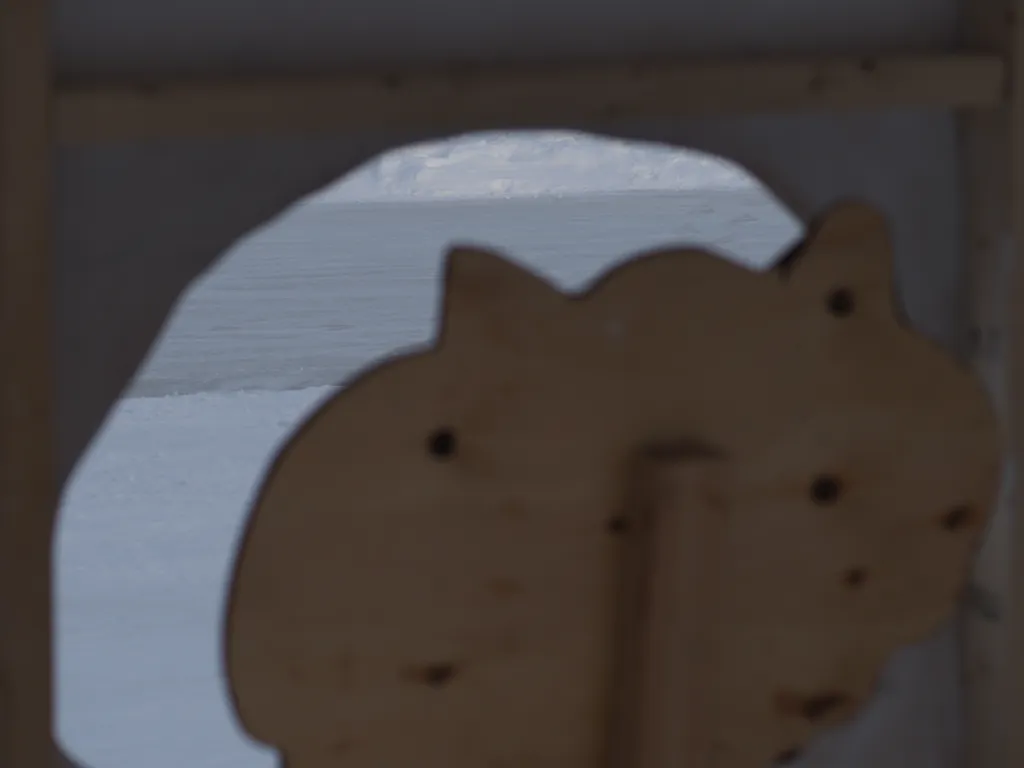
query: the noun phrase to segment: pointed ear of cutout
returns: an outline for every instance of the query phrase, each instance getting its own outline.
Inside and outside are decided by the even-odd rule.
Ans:
[[[556,288],[534,273],[493,252],[469,246],[453,246],[447,254],[444,276],[444,291],[441,342],[444,346],[478,343],[517,347],[529,344],[535,334],[544,332],[545,328],[562,309],[567,299]]]
[[[888,226],[881,212],[867,204],[849,202],[836,205],[810,223],[805,240],[774,268],[796,291],[821,302],[824,309],[838,317],[863,312],[892,316],[894,291],[892,245]]]

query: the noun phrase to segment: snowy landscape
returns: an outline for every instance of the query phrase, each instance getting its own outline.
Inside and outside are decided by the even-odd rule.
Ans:
[[[740,171],[703,156],[564,134],[542,136],[480,136],[388,154],[241,242],[183,300],[159,345],[79,468],[65,497],[58,549],[58,685],[60,737],[69,754],[91,768],[237,768],[273,765],[273,753],[249,741],[234,722],[221,671],[220,631],[226,583],[249,501],[275,448],[335,385],[380,356],[432,337],[437,305],[438,271],[444,251],[454,240],[501,248],[566,287],[581,287],[618,259],[643,248],[679,242],[712,246],[741,262],[763,268],[799,234],[799,224]]]
[[[523,133],[511,134],[478,134],[462,138],[412,146],[384,155],[348,176],[344,183],[327,189],[315,199],[332,202],[413,199],[456,199],[543,195],[577,195],[597,192],[664,191],[709,188],[728,189],[751,188],[756,185],[743,170],[706,155],[660,145],[618,141],[565,132]]]

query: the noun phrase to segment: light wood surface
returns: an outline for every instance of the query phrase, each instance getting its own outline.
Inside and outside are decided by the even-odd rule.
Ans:
[[[717,768],[760,768],[773,759],[793,756],[819,731],[852,715],[869,698],[881,667],[895,649],[921,639],[951,616],[998,488],[1001,453],[997,424],[981,383],[935,346],[902,326],[894,302],[887,225],[874,209],[848,202],[813,223],[806,241],[771,272],[751,272],[700,250],[670,249],[642,255],[607,274],[581,296],[564,295],[538,277],[493,253],[458,247],[448,255],[440,336],[435,346],[391,359],[356,378],[303,426],[276,458],[254,505],[232,584],[225,647],[231,690],[241,722],[254,737],[283,750],[289,768],[483,765],[594,766],[609,758],[609,715],[630,685],[657,701],[713,699],[699,743],[676,745],[683,756],[712,748]],[[690,632],[695,615],[710,625],[681,644],[675,690],[625,682],[668,662],[663,647],[639,645],[641,658],[622,660],[629,557],[642,504],[635,503],[637,460],[695,446],[720,457],[721,474],[681,467],[661,507],[684,515],[664,528],[653,549],[650,623]],[[709,493],[726,520],[719,532],[697,505]],[[671,582],[681,589],[677,615],[672,613]],[[632,744],[658,744],[656,730]],[[714,636],[715,658],[703,655]]]
[[[619,667],[612,688],[609,765],[630,768],[712,765],[716,755],[717,657],[723,626],[718,612],[722,603],[729,532],[728,466],[723,457],[700,446],[663,446],[641,453],[629,484],[622,519],[628,524],[619,623]]]

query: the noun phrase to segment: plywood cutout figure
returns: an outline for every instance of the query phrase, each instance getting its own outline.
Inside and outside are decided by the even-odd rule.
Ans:
[[[924,638],[952,613],[996,493],[1002,452],[996,422],[980,383],[934,345],[904,327],[894,311],[890,240],[883,217],[867,205],[837,205],[810,226],[805,242],[771,271],[753,272],[700,249],[647,252],[610,271],[581,295],[568,295],[495,253],[456,247],[447,258],[440,336],[433,346],[392,358],[360,375],[318,410],[279,453],[259,493],[237,561],[226,626],[226,662],[236,711],[249,734],[279,749],[288,768],[514,768],[593,768],[604,764],[673,768],[756,768],[796,754],[819,730],[846,720],[870,698],[883,665],[896,649]]]

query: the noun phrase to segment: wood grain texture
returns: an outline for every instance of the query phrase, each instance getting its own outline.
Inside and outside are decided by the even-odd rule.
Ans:
[[[756,768],[798,749],[822,729],[847,719],[871,696],[878,672],[894,650],[925,637],[953,611],[997,490],[1001,453],[996,421],[981,383],[932,344],[904,328],[892,304],[891,249],[885,221],[870,207],[847,202],[812,224],[805,242],[771,272],[751,272],[701,250],[670,249],[644,254],[607,274],[582,295],[568,296],[496,254],[458,247],[448,257],[441,333],[435,346],[391,359],[358,377],[310,419],[278,455],[257,498],[236,566],[226,628],[226,660],[235,707],[247,731],[282,750],[290,768],[350,766],[593,766],[608,759],[608,716],[617,695],[624,564],[632,530],[628,507],[638,455],[697,444],[722,457],[729,471],[713,484],[715,503],[728,510],[728,530],[716,553],[702,532],[678,544],[681,573],[716,572],[721,591],[715,608],[717,659],[701,689],[716,701],[703,732],[718,768]],[[677,662],[690,675],[704,663],[699,636]],[[688,583],[680,605],[702,612],[701,592]],[[670,561],[665,541],[657,541],[657,563]]]
[[[716,684],[719,672],[719,648],[723,626],[720,616],[728,550],[730,511],[727,505],[728,467],[722,456],[690,445],[681,450],[640,452],[626,498],[622,519],[628,524],[619,625],[619,666],[612,693],[609,765],[624,768],[713,765],[717,750],[716,715],[720,707]]]
[[[1022,80],[1013,77],[1005,104],[998,108],[967,110],[959,115],[963,213],[965,225],[965,286],[971,299],[970,320],[976,342],[973,363],[988,386],[1007,438],[1007,470],[1003,492],[976,560],[971,590],[963,612],[965,708],[967,738],[965,764],[975,768],[1015,768],[1024,762],[1024,737],[1014,720],[1024,704],[1024,656],[1019,649],[1024,636],[1024,574],[1013,572],[1024,564],[1021,518],[1021,422],[1018,414],[1020,366],[1024,359],[1020,323],[1020,227],[1024,222],[1024,211],[1020,210],[1020,144],[1024,131],[1021,110]],[[1019,0],[961,0],[964,44],[1004,56],[1013,72],[1020,72],[1021,62],[1018,39],[1021,33]]]
[[[49,246],[51,173],[49,3],[44,0],[3,0],[0,4],[0,270],[0,765],[12,768],[48,767],[56,757],[51,738],[52,689],[51,650],[51,543],[58,492],[54,471],[53,374],[52,290]]]
[[[349,75],[233,81],[88,84],[62,87],[57,96],[57,139],[67,145],[194,137],[331,134],[340,132],[509,129],[641,119],[814,110],[984,107],[1003,102],[1006,91],[1006,64],[1000,57],[960,53],[911,54],[688,61],[641,61],[506,68],[454,68],[449,71],[390,71]]]

